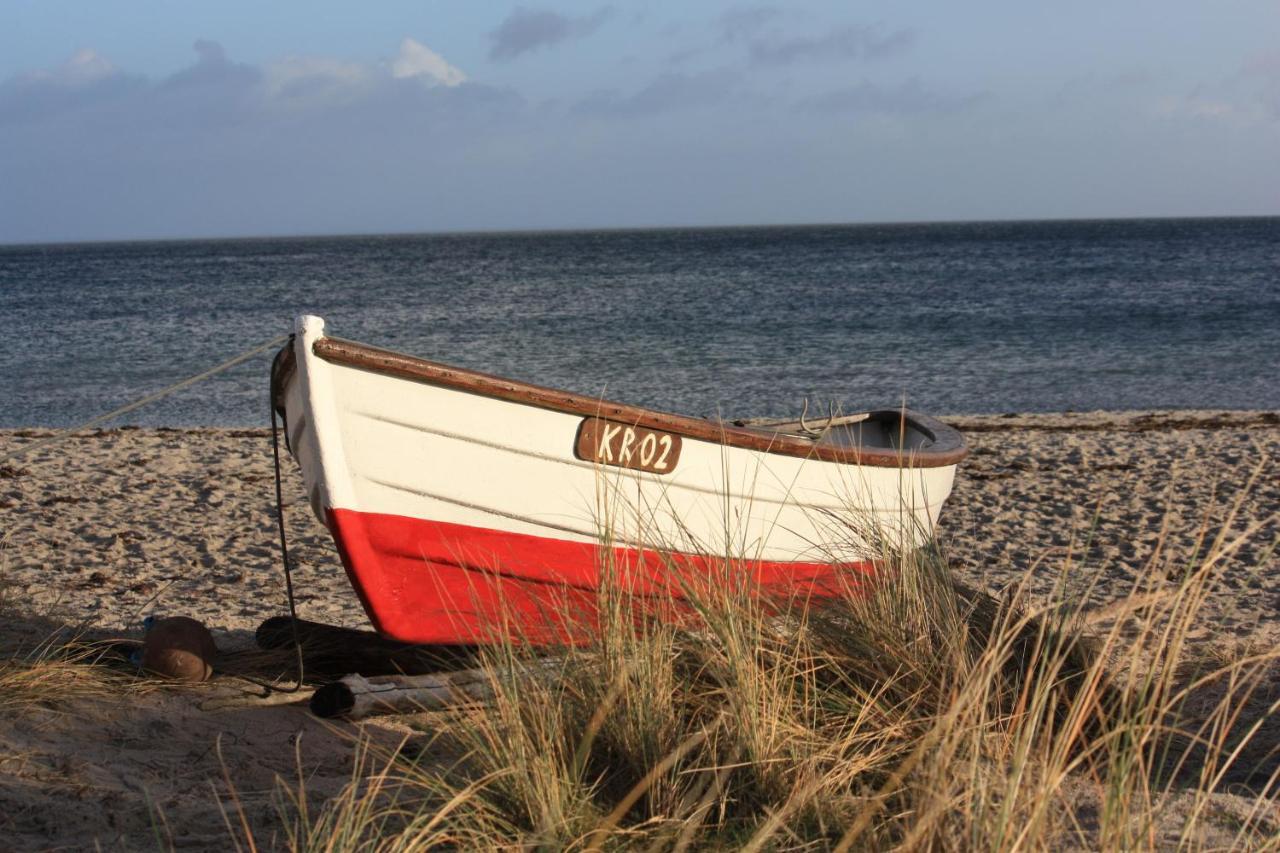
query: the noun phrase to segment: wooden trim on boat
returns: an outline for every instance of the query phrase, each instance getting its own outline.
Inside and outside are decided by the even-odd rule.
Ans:
[[[313,354],[332,363],[579,416],[603,418],[635,426],[675,433],[684,437],[769,453],[866,466],[931,468],[957,464],[968,452],[962,436],[954,429],[930,417],[907,411],[891,411],[884,414],[905,417],[906,423],[927,435],[933,442],[927,447],[904,452],[890,448],[846,447],[819,444],[799,436],[735,426],[726,423],[661,412],[544,387],[430,361],[342,339],[323,337],[313,342]]]

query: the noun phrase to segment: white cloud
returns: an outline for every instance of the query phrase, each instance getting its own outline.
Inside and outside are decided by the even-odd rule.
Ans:
[[[373,84],[373,75],[368,67],[362,64],[321,57],[290,57],[268,65],[264,70],[263,85],[267,96],[274,99],[286,99],[294,101],[313,102],[351,99],[357,97]]]
[[[119,70],[114,65],[92,49],[85,48],[78,51],[64,63],[56,68],[31,72],[23,77],[29,81],[48,82],[65,85],[85,85],[111,76]]]
[[[431,85],[456,86],[466,81],[467,77],[464,72],[449,63],[440,55],[413,39],[406,37],[401,44],[400,51],[392,66],[392,76],[398,79],[418,79]]]
[[[0,81],[0,127],[61,115],[110,125],[112,133],[122,127],[200,127],[211,133],[217,128],[268,126],[276,116],[289,123],[301,119],[322,121],[340,111],[363,110],[369,115],[399,109],[418,117],[437,110],[467,111],[518,110],[524,102],[516,93],[470,81],[465,73],[419,42],[407,37],[393,59],[374,64],[325,56],[290,56],[258,66],[232,61],[218,43],[201,39],[193,45],[199,58],[189,66],[157,79],[124,72],[92,50],[84,49],[56,67],[30,71]]]

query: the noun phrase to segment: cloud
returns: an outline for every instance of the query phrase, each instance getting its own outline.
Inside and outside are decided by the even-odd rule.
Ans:
[[[199,39],[194,42],[193,47],[199,57],[197,65],[214,66],[224,66],[228,64],[225,51],[221,44],[210,40]]]
[[[835,59],[880,59],[903,52],[914,43],[916,36],[914,30],[900,29],[885,33],[876,27],[854,25],[843,27],[821,36],[784,38],[780,37],[760,38],[751,43],[749,53],[751,60],[758,65],[784,65],[796,62]]]
[[[227,88],[256,86],[263,76],[260,70],[249,65],[230,61],[221,45],[217,42],[201,39],[193,43],[193,48],[197,55],[197,60],[193,65],[166,78],[161,85],[168,88],[201,87],[223,87]]]
[[[578,102],[573,109],[576,114],[597,117],[633,117],[717,104],[734,95],[741,77],[736,72],[718,70],[690,74],[671,72],[663,73],[647,85],[631,95],[623,95],[610,91],[597,92]]]
[[[58,67],[21,74],[0,83],[0,125],[49,119],[59,115],[104,126],[132,123],[155,127],[236,125],[251,121],[264,124],[301,111],[322,112],[398,102],[400,108],[411,108],[410,102],[425,103],[431,90],[466,90],[450,102],[461,108],[464,103],[484,104],[511,103],[511,94],[468,82],[467,75],[431,49],[411,38],[404,38],[396,57],[387,65],[364,64],[325,57],[288,57],[260,67],[232,61],[219,43],[200,39],[192,45],[197,58],[191,65],[165,77],[153,79],[127,74],[91,49],[82,50]]]
[[[66,86],[79,86],[93,83],[119,73],[118,68],[92,49],[81,49],[60,66],[53,69],[31,72],[18,78],[31,83],[40,82]]]
[[[1246,58],[1236,73],[1219,80],[1199,83],[1191,92],[1165,95],[1154,100],[1150,112],[1160,119],[1179,119],[1230,125],[1242,128],[1280,124],[1280,51],[1272,50],[1253,54]]]
[[[376,77],[372,69],[359,63],[342,61],[325,57],[289,57],[269,64],[264,69],[264,93],[269,99],[298,104],[311,104],[351,100],[368,91]]]
[[[413,222],[445,221],[450,205],[441,200],[441,185],[463,198],[466,180],[486,181],[484,167],[506,162],[493,153],[500,145],[507,160],[527,156],[510,141],[539,119],[513,91],[466,80],[463,72],[416,41],[380,61],[352,62],[328,56],[293,56],[262,63],[241,63],[214,42],[200,41],[188,65],[169,75],[131,76],[92,52],[78,54],[70,63],[0,81],[0,188],[0,240],[247,233],[411,227]]]
[[[586,16],[570,17],[556,12],[517,7],[489,34],[492,44],[489,55],[492,60],[507,61],[529,52],[571,39],[583,38],[595,32],[599,27],[613,16],[613,7],[605,6]]]
[[[144,86],[143,78],[126,74],[92,49],[81,49],[58,67],[19,74],[0,83],[0,123],[35,120],[77,109],[104,109],[113,102]]]
[[[392,65],[392,75],[397,79],[416,79],[431,85],[456,86],[468,80],[464,72],[453,66],[437,53],[411,38],[406,38],[402,41],[399,54]]]
[[[867,81],[800,101],[797,107],[802,110],[821,113],[850,114],[854,113],[896,115],[952,112],[972,106],[986,99],[984,94],[957,96],[938,93],[925,88],[918,79],[913,78],[897,86],[885,88]]]

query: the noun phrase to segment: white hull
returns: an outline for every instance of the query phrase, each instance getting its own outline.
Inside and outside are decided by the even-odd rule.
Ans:
[[[573,444],[583,416],[330,362],[316,355],[312,346],[324,336],[323,320],[304,316],[298,320],[294,349],[298,367],[283,392],[291,447],[301,466],[316,514],[323,520],[334,509],[408,517],[568,541],[597,543],[606,538],[616,544],[771,561],[857,560],[878,557],[881,545],[867,540],[869,528],[894,546],[916,547],[931,534],[953,482],[955,466],[913,467],[906,457],[902,467],[864,466],[770,453],[685,437],[678,466],[663,474],[607,466],[575,457]]]

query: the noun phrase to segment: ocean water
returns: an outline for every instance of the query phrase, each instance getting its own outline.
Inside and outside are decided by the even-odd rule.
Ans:
[[[533,382],[694,415],[789,415],[810,399],[814,410],[907,405],[931,413],[1158,408],[1280,408],[1280,218],[788,227],[180,241],[0,247],[0,426],[67,426],[117,407],[289,330],[296,313],[320,313],[334,335]],[[156,425],[263,425],[268,421],[268,354],[126,417],[121,422]]]

